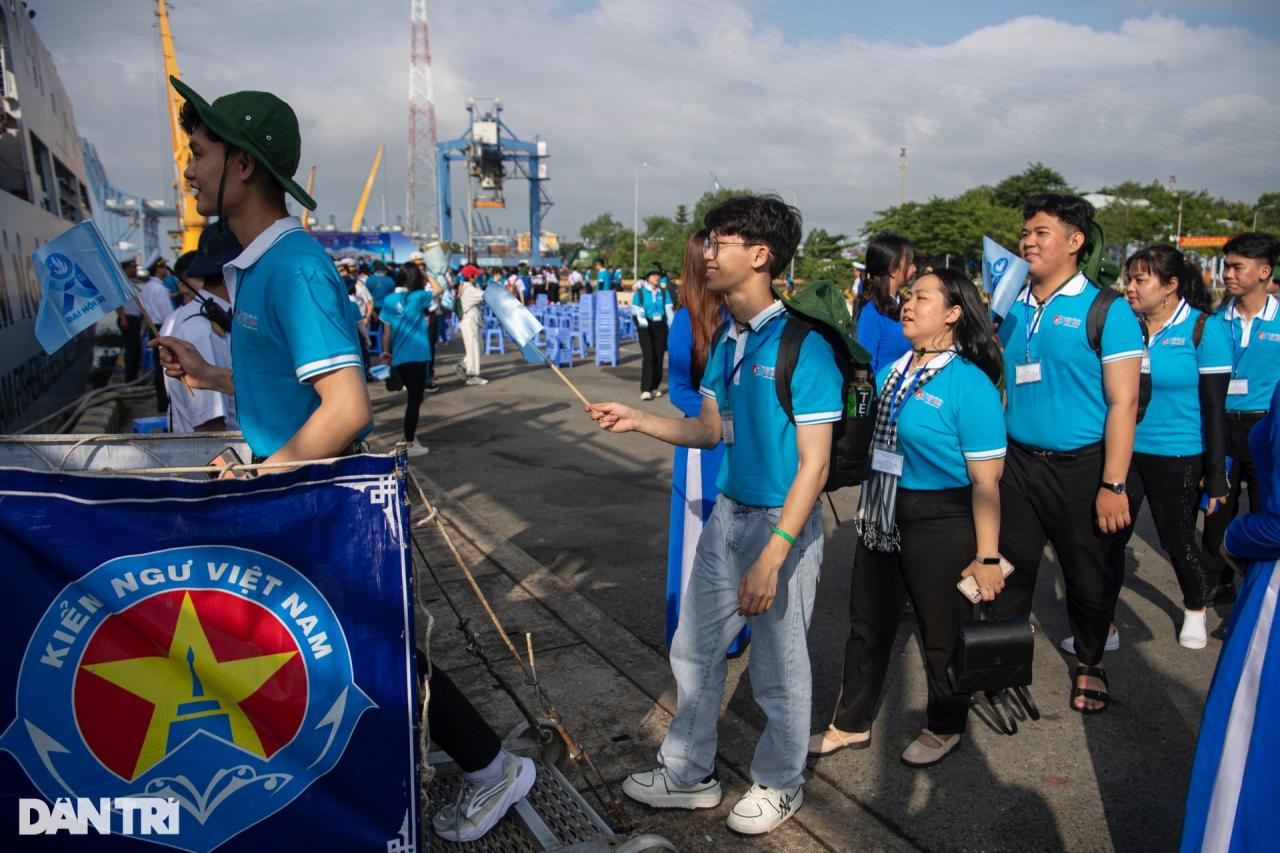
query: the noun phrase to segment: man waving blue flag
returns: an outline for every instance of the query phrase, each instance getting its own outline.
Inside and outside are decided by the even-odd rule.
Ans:
[[[91,326],[99,319],[135,298],[134,289],[115,260],[96,224],[90,219],[74,226],[33,253],[32,257],[42,290],[41,300],[35,326],[36,337],[46,352],[52,354],[78,333]]]

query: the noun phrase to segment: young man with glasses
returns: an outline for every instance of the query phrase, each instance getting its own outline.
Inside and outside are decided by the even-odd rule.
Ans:
[[[754,698],[768,718],[751,766],[752,787],[731,810],[727,826],[741,834],[766,834],[791,816],[802,804],[812,681],[806,639],[823,552],[823,527],[817,501],[827,477],[833,422],[842,418],[842,378],[830,346],[817,334],[805,337],[791,384],[795,423],[789,420],[778,400],[773,377],[786,311],[770,286],[791,260],[801,235],[800,213],[774,195],[731,198],[706,214],[707,288],[725,296],[732,322],[709,354],[701,385],[702,409],[698,418],[662,418],[612,402],[589,408],[599,426],[612,432],[638,431],[675,445],[710,449],[724,439],[727,453],[718,478],[719,496],[699,540],[669,658],[678,689],[677,711],[659,753],[659,767],[629,776],[622,788],[633,799],[658,808],[713,808],[723,796],[715,771],[717,724],[727,670],[726,653],[746,622],[753,636],[749,667]]]

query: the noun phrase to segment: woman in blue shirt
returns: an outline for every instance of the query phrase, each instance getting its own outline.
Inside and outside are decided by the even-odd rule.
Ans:
[[[881,232],[873,237],[868,246],[865,259],[866,275],[854,308],[854,317],[858,341],[871,353],[873,370],[877,372],[907,351],[910,346],[900,326],[898,291],[915,277],[914,246],[907,238],[888,232]]]
[[[1231,346],[1222,324],[1205,322],[1211,312],[1210,298],[1201,278],[1191,269],[1180,252],[1169,245],[1153,245],[1131,256],[1125,264],[1127,300],[1145,325],[1148,342],[1142,370],[1151,377],[1152,394],[1146,412],[1136,429],[1134,450],[1126,485],[1132,519],[1136,518],[1144,498],[1150,507],[1160,542],[1173,565],[1183,597],[1184,616],[1178,640],[1183,647],[1201,650],[1207,643],[1205,600],[1207,584],[1196,539],[1196,515],[1202,486],[1211,498],[1206,513],[1211,515],[1228,494],[1225,466],[1227,426],[1226,401],[1232,363]],[[1133,532],[1133,523],[1112,536],[1108,560],[1113,618],[1125,571],[1125,547]],[[1114,624],[1109,640],[1118,645]]]
[[[667,289],[660,286],[663,271],[656,264],[646,271],[642,280],[636,282],[633,289],[631,306],[637,327],[638,338],[642,353],[641,400],[650,400],[661,395],[660,387],[663,375],[663,364],[667,350],[669,312],[673,311],[671,296]]]
[[[882,369],[878,375],[879,401],[871,478],[862,487],[856,521],[860,537],[853,566],[850,599],[850,634],[846,644],[842,691],[831,727],[810,739],[812,755],[868,746],[906,592],[913,602],[923,644],[928,687],[927,726],[902,754],[902,762],[918,768],[936,764],[957,748],[968,717],[969,696],[953,692],[947,674],[960,624],[969,616],[970,604],[955,587],[965,576],[975,578],[982,599],[991,602],[1004,586],[998,550],[1000,530],[1000,484],[1006,440],[1000,395],[995,385],[1004,369],[986,311],[974,285],[957,270],[942,269],[917,279],[902,309],[902,327],[912,349]]]
[[[428,365],[432,360],[432,343],[429,336],[427,313],[436,294],[437,284],[430,284],[422,271],[414,264],[408,264],[401,271],[401,286],[385,298],[382,319],[387,327],[383,336],[381,360],[395,368],[404,383],[407,397],[403,425],[405,441],[409,444],[409,455],[424,455],[429,449],[416,439],[416,433],[421,407],[428,379]]]

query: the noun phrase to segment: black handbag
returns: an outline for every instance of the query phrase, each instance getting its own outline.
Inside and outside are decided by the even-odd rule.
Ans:
[[[1028,620],[1023,618],[992,619],[985,605],[974,604],[974,621],[962,623],[958,631],[956,646],[948,674],[953,690],[960,694],[970,694],[980,717],[985,712],[980,695],[985,696],[993,722],[983,719],[1000,733],[1016,734],[1019,714],[1010,699],[1010,694],[1028,718],[1039,720],[1040,714],[1027,689],[1032,682],[1034,635]]]
[[[385,383],[387,391],[393,393],[400,391],[404,388],[403,380],[395,366],[391,366],[387,377]]]

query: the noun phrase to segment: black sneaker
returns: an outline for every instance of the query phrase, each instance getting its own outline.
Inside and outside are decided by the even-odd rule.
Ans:
[[[427,385],[426,385],[424,389],[426,393],[435,393],[441,390],[440,386],[434,381]]]

